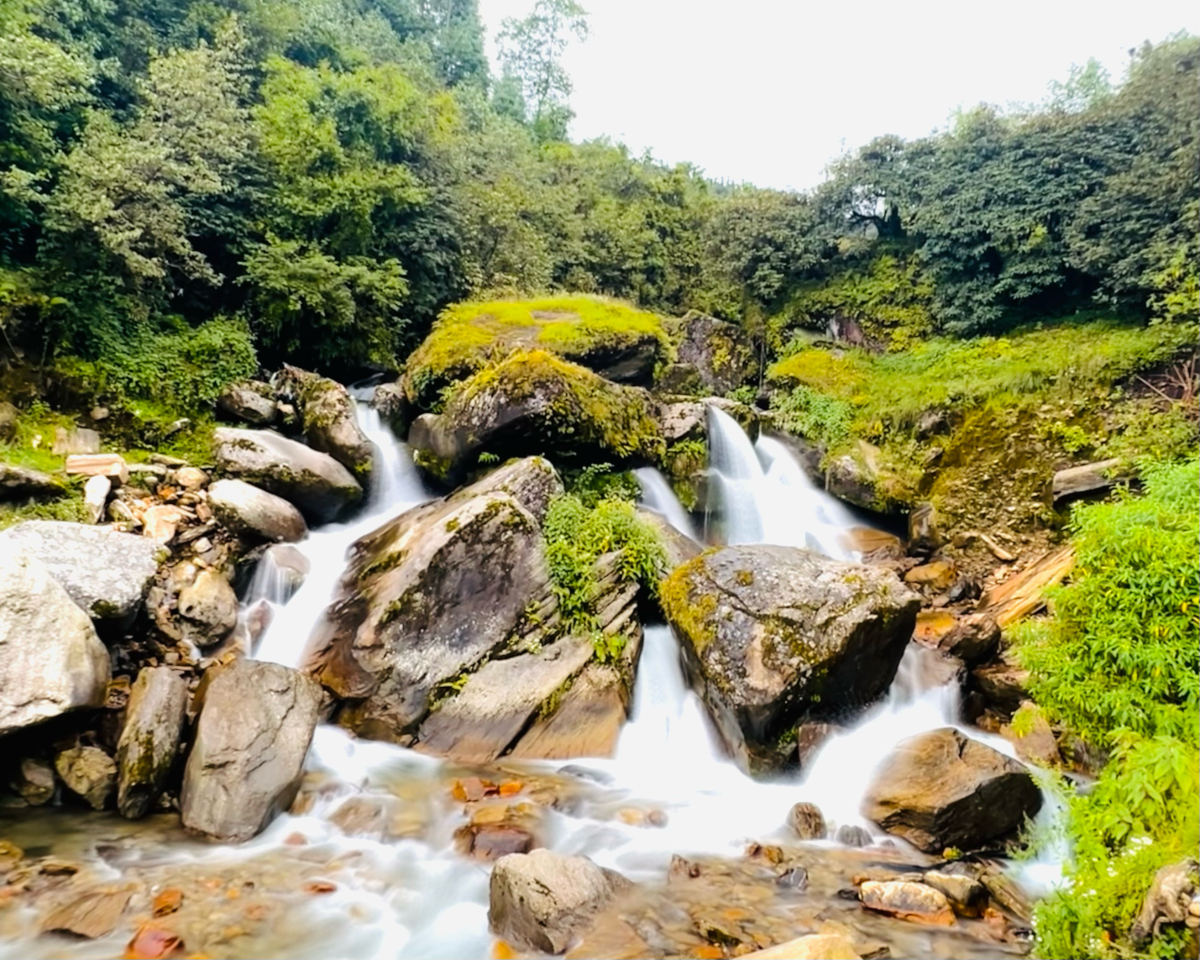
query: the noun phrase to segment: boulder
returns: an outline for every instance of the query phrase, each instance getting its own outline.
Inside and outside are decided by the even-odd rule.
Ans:
[[[376,451],[359,426],[354,402],[346,388],[333,380],[286,365],[276,380],[280,393],[298,403],[305,440],[309,446],[330,456],[349,470],[364,488],[369,488]]]
[[[494,934],[521,950],[532,950],[552,954],[563,953],[588,921],[630,884],[625,878],[580,856],[565,856],[541,848],[524,854],[511,854],[497,860],[490,876],[488,926]]]
[[[185,770],[180,802],[183,823],[187,828],[223,842],[244,842],[260,832],[275,816],[290,805],[299,788],[305,758],[318,718],[321,700],[320,688],[306,677],[280,664],[240,659],[225,667],[208,686]]]
[[[97,431],[87,428],[71,428],[55,427],[55,438],[51,452],[56,455],[63,456],[79,455],[86,456],[100,453],[101,445],[101,437]]]
[[[1138,916],[1131,930],[1131,938],[1136,945],[1143,946],[1162,933],[1163,925],[1176,925],[1188,923],[1189,917],[1196,917],[1196,895],[1198,887],[1198,871],[1200,867],[1195,859],[1190,858],[1161,868],[1156,872],[1154,880],[1144,899]],[[1197,924],[1189,923],[1193,930]]]
[[[827,834],[827,827],[823,816],[819,808],[811,803],[801,802],[794,805],[789,812],[788,822],[795,834],[802,840],[820,840],[825,838]]]
[[[118,792],[117,803],[118,811],[127,818],[135,819],[147,814],[162,791],[177,755],[186,717],[189,695],[186,679],[165,666],[143,668],[133,685],[126,713],[126,722],[119,741],[116,755]]]
[[[97,454],[95,455],[73,455],[66,458],[64,469],[67,476],[103,476],[109,478],[115,487],[128,481],[129,473],[128,466],[124,458],[116,454]]]
[[[865,908],[902,919],[947,926],[955,924],[954,914],[949,902],[943,893],[923,883],[908,881],[865,881],[860,888],[860,898]]]
[[[986,888],[974,877],[939,870],[926,872],[922,879],[924,883],[943,894],[956,915],[971,918],[983,916],[988,896]]]
[[[238,533],[245,534],[271,541],[296,542],[307,536],[307,526],[301,513],[288,501],[242,480],[226,479],[212,484],[208,492],[209,502],[218,520]]]
[[[1027,689],[1029,677],[1028,671],[1021,666],[1013,650],[1005,648],[995,660],[976,667],[970,672],[970,686],[980,694],[984,703],[1000,715],[1011,716],[1028,697]]]
[[[402,385],[398,382],[382,384],[375,388],[370,404],[379,414],[381,418],[397,436],[402,437],[407,434],[412,415],[410,406]]]
[[[226,386],[217,399],[218,410],[233,419],[242,421],[255,426],[268,426],[274,421],[276,414],[276,403],[270,386],[264,383],[253,381],[244,381]]]
[[[1057,766],[1061,761],[1061,755],[1052,729],[1044,714],[1032,701],[1025,700],[1014,713],[1012,723],[1002,726],[1000,734],[1013,745],[1019,758],[1024,762],[1047,767]]]
[[[54,768],[49,762],[38,758],[28,757],[22,759],[10,776],[8,783],[10,789],[31,806],[40,806],[51,800],[54,794],[56,783]]]
[[[218,428],[214,433],[218,466],[226,474],[249,482],[294,503],[311,521],[325,523],[342,516],[362,501],[363,489],[346,468],[332,457],[271,431],[230,428]]]
[[[834,720],[854,713],[884,693],[891,682],[912,632],[920,600],[892,573],[880,567],[838,562],[801,549],[764,545],[730,546],[706,553],[675,570],[662,586],[662,604],[666,617],[680,639],[687,663],[698,680],[698,688],[729,750],[747,768],[769,768],[795,761],[784,734],[802,720]]]
[[[184,466],[176,469],[172,475],[172,481],[185,491],[193,494],[208,484],[210,478],[204,470],[191,466]]]
[[[931,503],[919,503],[908,516],[908,549],[914,556],[931,556],[942,544],[936,509]]]
[[[127,622],[136,614],[157,571],[162,549],[158,544],[139,536],[120,532],[111,527],[56,521],[26,521],[0,533],[0,541],[7,540],[18,545],[42,562],[80,608],[94,619]]]
[[[948,726],[903,741],[876,773],[864,797],[862,811],[865,816],[928,853],[939,853],[947,848],[974,849],[1012,834],[1041,808],[1042,796],[1024,765]]]
[[[835,457],[828,463],[825,474],[825,488],[831,494],[852,504],[879,512],[892,513],[905,509],[911,501],[911,491],[903,481],[888,471],[881,462],[881,450],[860,439],[851,451]]]
[[[993,618],[986,614],[972,614],[959,619],[951,629],[935,640],[937,648],[961,660],[969,667],[975,666],[989,659],[998,649],[1001,638],[1001,630]]]
[[[460,386],[441,415],[424,414],[413,423],[408,440],[417,452],[418,463],[441,478],[449,476],[484,450],[504,457],[553,452],[568,453],[577,460],[628,463],[652,463],[661,459],[664,449],[655,403],[645,390],[612,384],[589,370],[539,350],[512,355],[494,367],[482,371]]]
[[[694,540],[671,525],[663,515],[647,508],[638,507],[638,518],[654,529],[665,551],[668,569],[673,569],[694,558],[703,550],[702,546]]]
[[[868,830],[858,824],[840,824],[834,836],[835,842],[844,846],[856,848],[862,848],[872,845],[873,839]]]
[[[83,799],[95,810],[102,810],[107,806],[116,789],[117,769],[113,759],[100,748],[93,746],[79,746],[60,752],[55,759],[55,769],[65,786]]]
[[[0,538],[0,671],[0,736],[81,707],[98,707],[104,703],[110,675],[108,652],[97,636],[93,624],[52,575],[49,568],[11,539]]]
[[[179,590],[177,601],[177,610],[184,622],[184,637],[202,648],[214,645],[228,636],[237,623],[238,609],[237,597],[228,580],[216,570],[202,569],[197,572],[194,579]]]
[[[1120,457],[1060,470],[1054,474],[1052,482],[1052,498],[1055,503],[1084,494],[1107,490],[1118,483],[1129,481],[1129,471],[1122,472],[1123,462]]]
[[[740,326],[700,314],[691,314],[681,319],[667,321],[666,326],[675,347],[675,361],[667,364],[655,382],[655,389],[662,393],[679,393],[695,395],[724,395],[755,380],[758,373],[758,365],[752,343]]]
[[[33,469],[0,462],[0,501],[22,500],[27,498],[48,499],[62,496],[66,491],[65,485],[49,475]]]
[[[174,539],[179,525],[183,522],[185,516],[181,509],[171,504],[164,504],[160,503],[147,508],[142,515],[142,522],[143,526],[142,535],[156,543],[164,546]]]

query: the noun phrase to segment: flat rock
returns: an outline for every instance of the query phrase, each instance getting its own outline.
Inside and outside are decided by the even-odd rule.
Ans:
[[[52,575],[50,569],[13,539],[0,536],[0,681],[0,736],[79,708],[103,705],[110,676],[109,656],[91,621]]]
[[[1052,497],[1055,502],[1083,494],[1111,488],[1118,483],[1129,479],[1128,473],[1122,473],[1123,460],[1117,458],[1082,465],[1058,471],[1054,475],[1052,482]]]
[[[954,914],[949,902],[943,893],[923,883],[904,881],[865,881],[860,888],[860,895],[863,906],[870,910],[902,919],[947,926],[955,924]]]
[[[128,621],[137,612],[156,573],[162,553],[160,545],[140,536],[120,532],[110,527],[55,521],[35,521],[21,523],[0,534],[0,539],[15,543],[42,562],[80,608],[97,620]]]
[[[73,455],[66,458],[64,470],[68,476],[103,476],[109,478],[115,486],[128,482],[129,472],[128,466],[124,458],[116,454],[95,454],[93,455]]]
[[[187,680],[166,666],[143,667],[133,685],[126,712],[126,720],[117,748],[118,791],[117,810],[128,819],[145,816],[162,791],[177,755],[186,717],[189,696]]]
[[[45,916],[40,925],[41,932],[66,932],[90,939],[95,939],[106,936],[116,928],[131,898],[129,890],[102,888],[79,894],[74,894]]]

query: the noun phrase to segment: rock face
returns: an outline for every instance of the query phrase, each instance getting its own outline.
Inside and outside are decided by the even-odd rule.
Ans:
[[[358,425],[354,403],[345,387],[333,380],[286,365],[278,378],[278,388],[283,395],[296,403],[300,411],[305,439],[311,448],[328,454],[348,469],[364,487],[368,487],[375,457],[375,449]]]
[[[268,426],[274,421],[276,414],[276,405],[270,386],[264,383],[253,381],[245,381],[230,385],[223,390],[217,401],[218,409],[232,418],[257,426]]]
[[[212,484],[208,490],[209,502],[216,516],[222,523],[238,532],[276,542],[296,542],[307,536],[307,526],[301,513],[288,501],[244,481],[233,479],[225,479]]]
[[[133,818],[144,816],[162,791],[177,754],[186,716],[188,701],[188,686],[183,677],[164,666],[143,668],[133,686],[127,709],[127,719],[119,741],[116,755],[118,792],[117,807],[122,816]]]
[[[653,400],[645,390],[610,383],[589,370],[538,350],[514,355],[495,367],[480,372],[462,385],[441,415],[424,414],[413,423],[408,442],[418,451],[418,463],[444,478],[483,449],[504,457],[565,450],[578,458],[622,463],[657,462],[663,453],[663,442]]]
[[[1012,833],[1041,808],[1042,796],[1024,766],[952,728],[941,728],[904,741],[876,775],[864,797],[862,813],[888,831],[902,837],[927,853],[940,853],[946,848],[974,849]]]
[[[218,465],[227,474],[250,482],[293,503],[312,521],[324,523],[335,519],[361,502],[363,495],[362,487],[344,466],[331,457],[271,431],[219,428],[214,433]]]
[[[497,860],[492,872],[489,890],[489,926],[492,932],[518,948],[556,954],[564,952],[580,929],[619,892],[630,884],[623,877],[600,867],[585,857],[567,857],[541,848],[526,854],[513,854]]]
[[[920,602],[892,573],[876,567],[836,562],[804,550],[774,546],[730,546],[704,554],[676,570],[662,586],[663,611],[680,640],[702,696],[730,751],[746,768],[773,767],[788,762],[787,748],[778,741],[801,720],[835,719],[854,712],[882,694],[892,680],[912,632]]]
[[[89,618],[75,603],[43,563],[10,540],[0,539],[0,662],[0,736],[78,708],[103,705],[110,676],[109,657]]]
[[[669,364],[654,385],[659,392],[722,396],[755,379],[758,369],[751,342],[739,326],[707,316],[695,314],[676,321],[668,321],[667,328],[676,346],[676,362]]]
[[[100,748],[92,746],[83,746],[69,749],[58,754],[55,761],[55,769],[66,787],[82,798],[95,810],[102,810],[107,806],[116,788],[117,770],[113,759]]]
[[[161,555],[161,547],[149,539],[116,531],[110,527],[55,521],[26,521],[0,534],[0,541],[9,540],[40,560],[81,609],[97,620],[128,621],[137,612],[156,573]]]
[[[274,663],[238,660],[220,671],[207,690],[186,767],[180,801],[183,825],[220,841],[239,842],[252,838],[292,802],[298,789],[304,760],[318,719],[321,697],[318,685],[295,671]]]
[[[41,499],[61,496],[65,491],[63,484],[47,474],[31,469],[0,462],[0,501],[33,498]]]

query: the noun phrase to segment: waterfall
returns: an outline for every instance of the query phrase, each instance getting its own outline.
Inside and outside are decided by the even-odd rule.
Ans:
[[[726,544],[768,543],[806,548],[836,559],[854,559],[844,532],[857,522],[843,504],[814,485],[788,448],[780,441],[762,435],[754,445],[737,422],[718,407],[708,407],[710,488],[705,521]]]
[[[698,539],[690,517],[674,493],[663,475],[655,468],[645,467],[633,471],[642,491],[642,503],[648,508],[660,514],[674,528],[693,540]]]

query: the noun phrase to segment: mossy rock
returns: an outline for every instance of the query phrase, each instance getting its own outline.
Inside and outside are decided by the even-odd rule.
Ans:
[[[530,300],[497,300],[460,303],[447,309],[406,364],[403,384],[408,400],[420,410],[436,410],[444,390],[516,350],[543,350],[588,368],[615,382],[649,385],[656,366],[665,359],[670,345],[661,317],[616,300],[596,296],[566,295]]]
[[[645,390],[612,383],[585,368],[561,359],[543,350],[515,353],[499,363],[480,371],[460,386],[442,414],[421,416],[414,424],[408,441],[418,453],[418,463],[435,465],[443,478],[470,464],[483,450],[503,458],[533,454],[552,454],[565,461],[629,464],[661,463],[665,450],[655,402]]]
[[[699,396],[724,395],[755,381],[758,370],[752,343],[739,326],[699,314],[692,314],[680,319],[667,321],[666,326],[672,342],[674,361],[664,367],[655,381],[655,389],[661,392]]]

